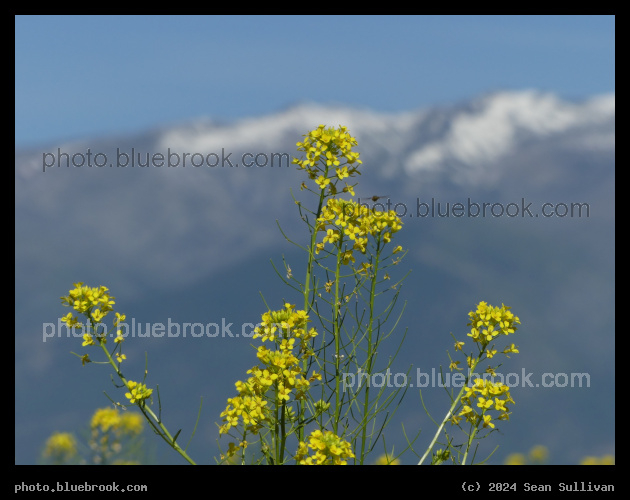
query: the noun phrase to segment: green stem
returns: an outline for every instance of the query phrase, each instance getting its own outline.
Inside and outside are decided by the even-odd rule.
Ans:
[[[310,287],[313,271],[313,265],[317,235],[317,220],[320,216],[325,196],[324,190],[321,190],[317,209],[315,216],[314,227],[312,228],[307,267],[303,293],[304,297],[304,310],[308,315],[310,312],[311,291]],[[305,408],[301,401],[298,404],[298,422],[304,422],[304,418]],[[300,442],[304,441],[304,434],[305,430],[303,425],[299,425],[297,431],[297,437]],[[303,373],[306,374],[308,367],[308,362],[305,358],[302,363],[303,369]],[[327,175],[328,169],[326,166],[325,175]]]
[[[373,272],[371,279],[370,300],[369,308],[368,331],[368,338],[366,371],[368,382],[365,389],[365,393],[363,413],[362,424],[361,449],[360,464],[363,465],[365,454],[365,450],[367,433],[369,402],[370,383],[373,366],[373,346],[372,341],[374,314],[374,299],[376,291],[376,285],[380,253],[380,237],[377,241],[376,257]]]
[[[197,465],[180,446],[176,442],[168,430],[161,421],[147,405],[143,401],[136,404],[144,415],[151,426],[162,438],[170,446],[184,458],[188,462],[193,465]],[[114,360],[106,347],[104,341],[107,337],[103,337],[102,341],[100,338],[97,340],[115,371],[127,389],[131,390],[128,385],[128,381],[127,380],[120,371]]]
[[[468,453],[470,449],[475,436],[478,431],[478,424],[474,426],[474,427],[470,433],[463,459],[462,460],[461,465],[465,465]],[[482,414],[482,419],[483,417],[483,413],[485,413],[485,410]]]
[[[430,454],[446,422],[451,418],[453,410],[456,408],[463,394],[472,374],[473,373],[483,354],[483,349],[473,364],[473,366],[469,368],[469,373],[464,384],[456,397],[438,429],[429,446],[417,465],[421,465],[429,454]],[[466,452],[467,453],[471,443],[470,438],[469,440]]]
[[[339,316],[340,302],[339,289],[340,271],[342,259],[342,250],[343,236],[340,236],[339,243],[337,249],[337,257],[335,273],[335,298],[333,306],[333,331],[335,342],[335,411],[333,423],[334,434],[338,435],[338,425],[341,411],[340,398],[340,384],[341,380],[339,366],[340,368],[340,345]]]

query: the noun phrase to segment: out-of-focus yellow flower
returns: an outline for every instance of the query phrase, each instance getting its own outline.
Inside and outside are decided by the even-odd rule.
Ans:
[[[144,424],[144,419],[142,415],[138,413],[132,413],[126,412],[121,416],[120,423],[120,427],[123,432],[130,434],[134,434],[138,435],[143,432]]]
[[[77,454],[76,440],[73,435],[69,433],[55,432],[50,436],[46,442],[44,452],[44,457],[51,457],[56,460],[63,461],[71,458]]]
[[[388,455],[387,454],[383,454],[376,459],[375,465],[400,465],[400,460],[396,458],[392,458]]]
[[[531,449],[529,453],[529,457],[531,461],[540,463],[545,461],[548,457],[549,453],[547,447],[540,445],[536,445]]]
[[[526,458],[524,454],[520,453],[512,453],[506,457],[505,462],[504,460],[504,465],[526,465]]]
[[[586,456],[580,461],[580,465],[615,465],[615,460],[614,455],[605,455],[601,457],[591,456]]]

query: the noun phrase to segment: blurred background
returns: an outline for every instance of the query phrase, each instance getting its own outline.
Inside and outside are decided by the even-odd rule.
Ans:
[[[290,194],[312,203],[299,186],[307,177],[290,164],[244,167],[242,154],[297,154],[295,143],[318,124],[345,125],[356,138],[364,169],[355,193],[360,199],[382,194],[405,215],[397,240],[408,251],[399,274],[411,269],[400,296],[408,303],[398,329],[409,331],[395,365],[400,372],[427,373],[449,365],[446,349],[453,353],[451,333],[465,341],[467,314],[480,301],[511,306],[523,324],[512,341],[521,349],[499,371],[532,376],[511,390],[515,403],[511,419],[483,445],[489,450],[501,445],[489,463],[502,463],[511,452],[526,452],[536,443],[549,448],[548,463],[573,464],[588,456],[615,455],[615,360],[614,356],[615,16],[311,16],[305,17],[17,16],[15,72],[15,463],[35,464],[50,433],[80,429],[98,408],[124,399],[123,391],[112,386],[106,365],[82,365],[70,352],[84,353],[80,339],[56,335],[43,339],[68,311],[58,300],[77,282],[108,287],[116,299],[116,309],[139,324],[176,322],[230,324],[257,323],[266,309],[260,295],[275,309],[300,298],[277,278],[270,261],[281,267],[283,257],[299,278],[305,257],[280,234],[277,223],[297,242],[307,237]],[[219,416],[238,381],[256,361],[250,338],[236,337],[130,338],[125,342],[126,374],[140,379],[148,352],[149,386],[159,384],[165,422],[187,442],[203,397],[202,417],[190,453],[199,463],[215,463]],[[115,160],[118,154],[177,153],[228,156],[234,167],[42,167],[45,161],[89,152]],[[409,390],[388,431],[387,446],[406,447],[402,430],[423,429],[416,448],[421,455],[435,431],[415,387]],[[418,208],[445,203],[515,203],[518,216],[455,217],[419,216]],[[426,387],[421,394],[435,420],[447,411],[448,397],[440,387]],[[158,463],[184,463],[159,441],[153,459]],[[399,340],[393,337],[382,358],[395,351]],[[414,463],[415,455],[406,451],[401,463]],[[588,374],[580,388],[572,374]],[[571,214],[571,203],[586,204]]]

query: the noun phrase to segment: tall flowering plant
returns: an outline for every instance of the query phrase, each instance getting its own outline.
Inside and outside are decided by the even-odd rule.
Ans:
[[[301,281],[285,260],[283,270],[275,268],[279,277],[294,290],[301,306],[287,302],[278,309],[267,308],[254,332],[257,364],[247,371],[248,378],[235,382],[235,393],[219,416],[220,450],[218,463],[265,464],[368,464],[372,452],[381,455],[386,444],[384,434],[407,388],[370,387],[374,376],[386,374],[396,357],[378,358],[378,347],[392,336],[405,308],[397,305],[405,275],[391,280],[406,251],[393,242],[403,223],[394,211],[382,211],[354,201],[354,178],[362,173],[356,139],[343,127],[320,126],[306,134],[297,147],[303,156],[292,160],[308,177],[300,186],[312,201],[293,199],[309,233],[305,244],[282,235],[304,251],[305,273]],[[473,442],[494,429],[496,421],[509,419],[508,405],[514,403],[507,386],[473,376],[479,363],[496,355],[495,343],[501,335],[513,334],[520,321],[505,307],[492,307],[482,301],[470,315],[470,336],[478,349],[466,357],[466,385],[457,395],[450,394],[451,406],[419,463],[431,456],[431,463],[467,463]],[[78,283],[61,302],[86,318],[83,347],[99,347],[126,389],[127,404],[137,405],[155,432],[188,462],[195,463],[180,445],[162,421],[151,408],[154,390],[141,381],[128,380],[121,371],[123,334],[116,328],[126,317],[116,312],[112,331],[117,329],[113,349],[106,347],[107,337],[114,334],[99,328],[104,317],[113,310],[114,301],[106,287],[91,288]],[[446,423],[463,430],[466,442],[455,446]],[[399,464],[399,455],[387,451],[376,463]],[[83,326],[72,312],[61,319],[71,326]],[[450,370],[461,370],[459,361],[451,360]],[[92,361],[88,354],[78,355],[84,365]],[[513,343],[500,352],[518,353]],[[464,341],[456,341],[455,350],[463,352]],[[399,350],[406,332],[396,340]],[[488,366],[487,372],[494,376],[496,367]],[[437,443],[446,448],[433,451]],[[412,450],[417,436],[408,445]]]

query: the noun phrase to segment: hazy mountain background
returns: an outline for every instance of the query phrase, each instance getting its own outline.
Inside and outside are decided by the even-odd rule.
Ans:
[[[453,334],[464,338],[468,312],[480,301],[510,305],[523,323],[514,341],[522,352],[506,361],[500,371],[531,372],[534,385],[546,373],[590,373],[590,388],[514,387],[514,414],[487,446],[501,445],[491,463],[499,463],[510,451],[526,451],[535,443],[549,446],[554,463],[576,463],[582,456],[614,453],[614,312],[614,209],[615,95],[610,93],[579,102],[565,101],[550,93],[529,90],[491,93],[454,105],[390,114],[341,106],[301,103],[274,114],[224,123],[200,120],[122,137],[91,137],[16,151],[16,357],[16,463],[33,463],[46,437],[55,430],[73,430],[86,423],[95,408],[109,404],[102,391],[122,402],[124,394],[111,385],[109,368],[93,364],[84,367],[69,351],[84,353],[80,339],[55,338],[42,342],[42,328],[68,312],[58,301],[77,281],[110,287],[118,310],[140,322],[235,323],[256,323],[265,309],[260,292],[274,309],[300,299],[279,281],[269,261],[281,267],[283,255],[298,277],[305,257],[280,234],[277,223],[296,241],[304,241],[306,233],[289,192],[308,202],[309,195],[298,188],[306,175],[292,166],[216,168],[42,168],[42,153],[105,153],[110,161],[117,151],[151,153],[168,151],[229,154],[236,164],[243,152],[296,154],[295,143],[317,124],[345,125],[358,140],[363,166],[355,194],[364,200],[376,194],[408,208],[397,242],[409,251],[399,271],[412,270],[400,295],[407,303],[399,332],[410,329],[395,366],[402,372],[446,367]],[[219,414],[234,391],[234,384],[256,360],[247,338],[164,338],[130,339],[125,343],[128,376],[140,378],[148,351],[150,385],[159,384],[165,421],[187,441],[203,396],[203,414],[190,454],[200,463],[214,463]],[[581,217],[417,218],[417,202],[430,202],[442,203],[531,203],[531,212],[540,214],[542,203],[587,203],[591,211]],[[404,448],[400,423],[409,431],[424,429],[416,448],[422,453],[435,429],[423,409],[416,389],[411,389],[388,432],[387,445]],[[442,388],[429,388],[422,392],[434,418],[441,418],[449,401]],[[159,462],[181,463],[177,456],[159,444]],[[402,462],[413,463],[414,457],[407,453]]]

